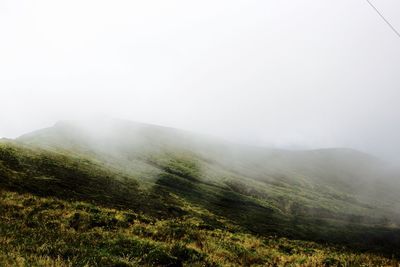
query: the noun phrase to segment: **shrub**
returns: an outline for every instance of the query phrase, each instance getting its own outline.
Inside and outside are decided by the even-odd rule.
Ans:
[[[183,261],[194,262],[204,260],[205,256],[201,253],[193,249],[189,248],[182,244],[178,243],[173,246],[171,250],[171,254],[179,259]]]

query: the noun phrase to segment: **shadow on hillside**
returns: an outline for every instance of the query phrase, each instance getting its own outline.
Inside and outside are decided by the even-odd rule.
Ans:
[[[181,169],[175,163],[174,166],[156,166],[164,170],[159,176],[153,189],[153,193],[158,194],[170,194],[167,192],[172,192],[187,201],[192,205],[199,206],[217,215],[225,218],[237,225],[257,234],[262,233],[271,232],[277,228],[276,220],[273,216],[274,211],[270,208],[262,206],[250,199],[226,188],[219,186],[203,182],[200,176],[200,172],[197,171],[191,172]],[[200,169],[195,163],[191,162],[189,165],[196,170]]]

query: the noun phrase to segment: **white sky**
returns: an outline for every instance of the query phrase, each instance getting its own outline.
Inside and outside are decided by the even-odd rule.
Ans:
[[[264,145],[311,148],[341,146],[352,147],[385,157],[396,157],[400,150],[400,40],[368,5],[365,0],[239,1],[230,0],[176,1],[155,0],[137,1],[74,1],[16,1],[0,0],[0,137],[14,137],[39,128],[49,126],[61,119],[76,119],[102,115],[170,126],[211,134],[242,142]],[[400,0],[371,0],[395,26],[400,30]]]

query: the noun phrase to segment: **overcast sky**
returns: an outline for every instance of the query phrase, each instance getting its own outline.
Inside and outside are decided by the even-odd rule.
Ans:
[[[400,150],[400,40],[364,0],[239,1],[231,0],[176,1],[172,0],[120,1],[54,1],[26,1],[0,0],[0,136],[12,138],[33,130],[51,125],[62,119],[77,119],[95,116],[107,116],[170,126],[224,137],[236,141],[269,146],[301,148],[337,147],[351,147],[388,158],[396,158]],[[371,0],[396,28],[400,29],[400,0]]]

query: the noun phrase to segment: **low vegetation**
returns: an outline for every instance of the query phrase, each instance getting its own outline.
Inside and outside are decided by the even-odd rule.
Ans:
[[[145,265],[184,266],[360,266],[397,266],[398,261],[367,253],[355,253],[345,249],[316,243],[275,237],[262,237],[250,234],[219,217],[213,215],[203,209],[194,207],[187,203],[182,207],[190,214],[178,218],[156,219],[131,210],[107,208],[80,201],[67,201],[52,197],[38,197],[28,193],[23,194],[1,190],[0,195],[0,264],[11,266],[130,266]]]
[[[156,266],[398,266],[400,255],[400,232],[395,218],[383,217],[386,213],[375,207],[361,202],[352,195],[322,185],[317,189],[309,186],[310,181],[301,177],[293,183],[289,176],[270,180],[251,179],[241,174],[240,167],[229,169],[212,159],[180,149],[154,150],[150,153],[131,154],[132,148],[123,151],[124,157],[115,158],[86,148],[82,143],[79,149],[37,146],[15,141],[1,141],[0,146],[0,266],[135,266],[139,265]],[[134,172],[136,164],[146,172]]]

